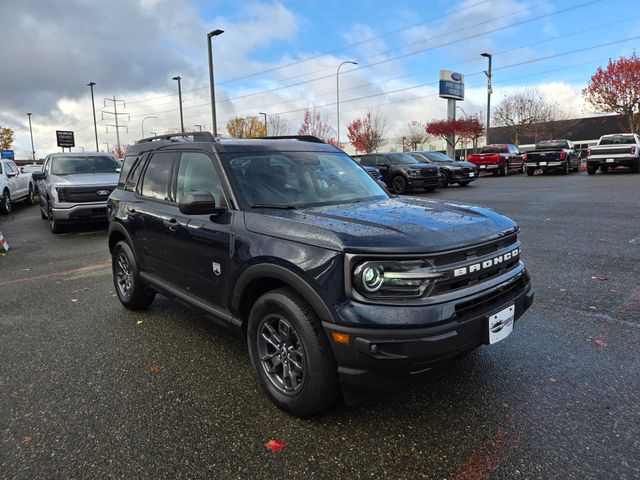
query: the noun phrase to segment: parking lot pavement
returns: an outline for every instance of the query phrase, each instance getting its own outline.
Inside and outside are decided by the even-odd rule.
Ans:
[[[523,254],[536,288],[536,301],[508,339],[429,373],[421,383],[393,395],[374,398],[354,407],[340,406],[315,419],[301,420],[280,412],[261,392],[251,369],[243,342],[179,304],[159,297],[147,312],[131,313],[118,304],[112,285],[104,227],[79,228],[63,235],[51,235],[35,207],[20,207],[0,227],[13,249],[0,262],[0,478],[153,478],[367,478],[371,477],[472,479],[593,478],[629,479],[640,478],[640,175],[574,175],[483,177],[466,188],[454,187],[423,196],[428,198],[485,204],[519,221],[522,229]],[[264,447],[268,439],[284,439],[284,449],[277,454]]]

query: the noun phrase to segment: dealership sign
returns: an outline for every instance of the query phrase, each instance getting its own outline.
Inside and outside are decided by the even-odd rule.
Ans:
[[[457,100],[464,100],[464,75],[459,73],[445,70],[440,70],[439,95],[442,98]]]
[[[57,142],[58,147],[69,147],[67,148],[75,147],[74,132],[72,131],[61,131],[57,130],[56,132]]]
[[[12,150],[4,150],[0,152],[0,158],[14,160],[14,151]]]

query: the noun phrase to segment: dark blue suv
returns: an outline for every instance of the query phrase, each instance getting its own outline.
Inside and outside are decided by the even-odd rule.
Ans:
[[[245,337],[253,366],[264,390],[280,408],[299,416],[316,414],[343,397],[349,404],[369,389],[394,388],[439,362],[505,338],[534,299],[529,277],[520,259],[521,250],[516,223],[486,208],[389,195],[374,179],[341,150],[310,137],[245,140],[219,140],[206,133],[191,133],[143,139],[128,149],[117,188],[108,199],[109,241],[116,293],[124,306],[133,310],[149,307],[157,293],[177,299]]]

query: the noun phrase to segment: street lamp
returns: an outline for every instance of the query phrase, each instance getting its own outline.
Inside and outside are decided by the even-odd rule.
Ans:
[[[264,112],[259,112],[259,114],[264,116],[265,135],[266,136],[268,136],[268,129],[267,118],[267,114]]]
[[[337,112],[337,143],[340,148],[340,144],[341,146],[340,139],[340,125],[339,92],[339,77],[340,69],[343,65],[348,64],[357,65],[357,62],[353,61],[344,61],[338,66],[336,76],[336,96],[337,102],[336,100]]]
[[[198,127],[199,131],[202,131],[202,125],[200,124],[196,124],[193,126]]]
[[[214,80],[213,65],[212,42],[212,37],[217,36],[225,32],[223,30],[217,29],[212,31],[207,34],[208,52],[209,71],[210,91],[211,100],[212,118],[213,125],[212,129],[214,137],[217,137],[216,109],[215,104],[215,97]]]
[[[181,132],[184,133],[183,112],[182,106],[181,85],[181,77],[179,76],[175,76],[171,79],[176,80],[178,83],[179,105],[180,116]]]
[[[142,119],[142,123],[141,127],[142,133],[142,138],[145,138],[144,131],[144,121],[147,119],[156,119],[159,117],[155,116],[147,116]]]
[[[92,105],[94,124],[95,137],[96,147],[96,151],[99,151],[99,146],[97,129],[96,114],[95,110],[94,93],[94,86],[97,84],[94,82],[90,82],[86,85],[89,86],[91,90],[91,95]]]
[[[28,114],[30,133],[31,138],[32,154],[32,158],[35,163],[35,152],[33,138],[32,125],[31,121],[31,117],[32,113],[28,111],[27,116]]]
[[[487,77],[487,109],[486,120],[487,142],[488,140],[488,133],[490,126],[490,103],[492,91],[492,55],[486,52],[480,55],[488,59],[488,70],[484,72]]]

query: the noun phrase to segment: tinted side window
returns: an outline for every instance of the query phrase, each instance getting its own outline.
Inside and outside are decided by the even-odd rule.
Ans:
[[[360,158],[360,162],[362,165],[369,166],[373,166],[374,164],[374,157],[376,156],[370,155],[365,155]]]
[[[129,173],[134,164],[139,158],[135,156],[125,156],[121,170],[118,183],[118,188],[124,188]]]
[[[185,193],[192,192],[210,192],[214,198],[217,206],[222,204],[222,189],[220,177],[214,166],[211,158],[206,154],[199,152],[185,152],[181,154],[177,178],[176,199],[179,203]]]
[[[169,184],[174,160],[177,155],[173,152],[159,152],[153,154],[147,165],[142,183],[141,194],[146,197],[156,199],[170,201]]]

